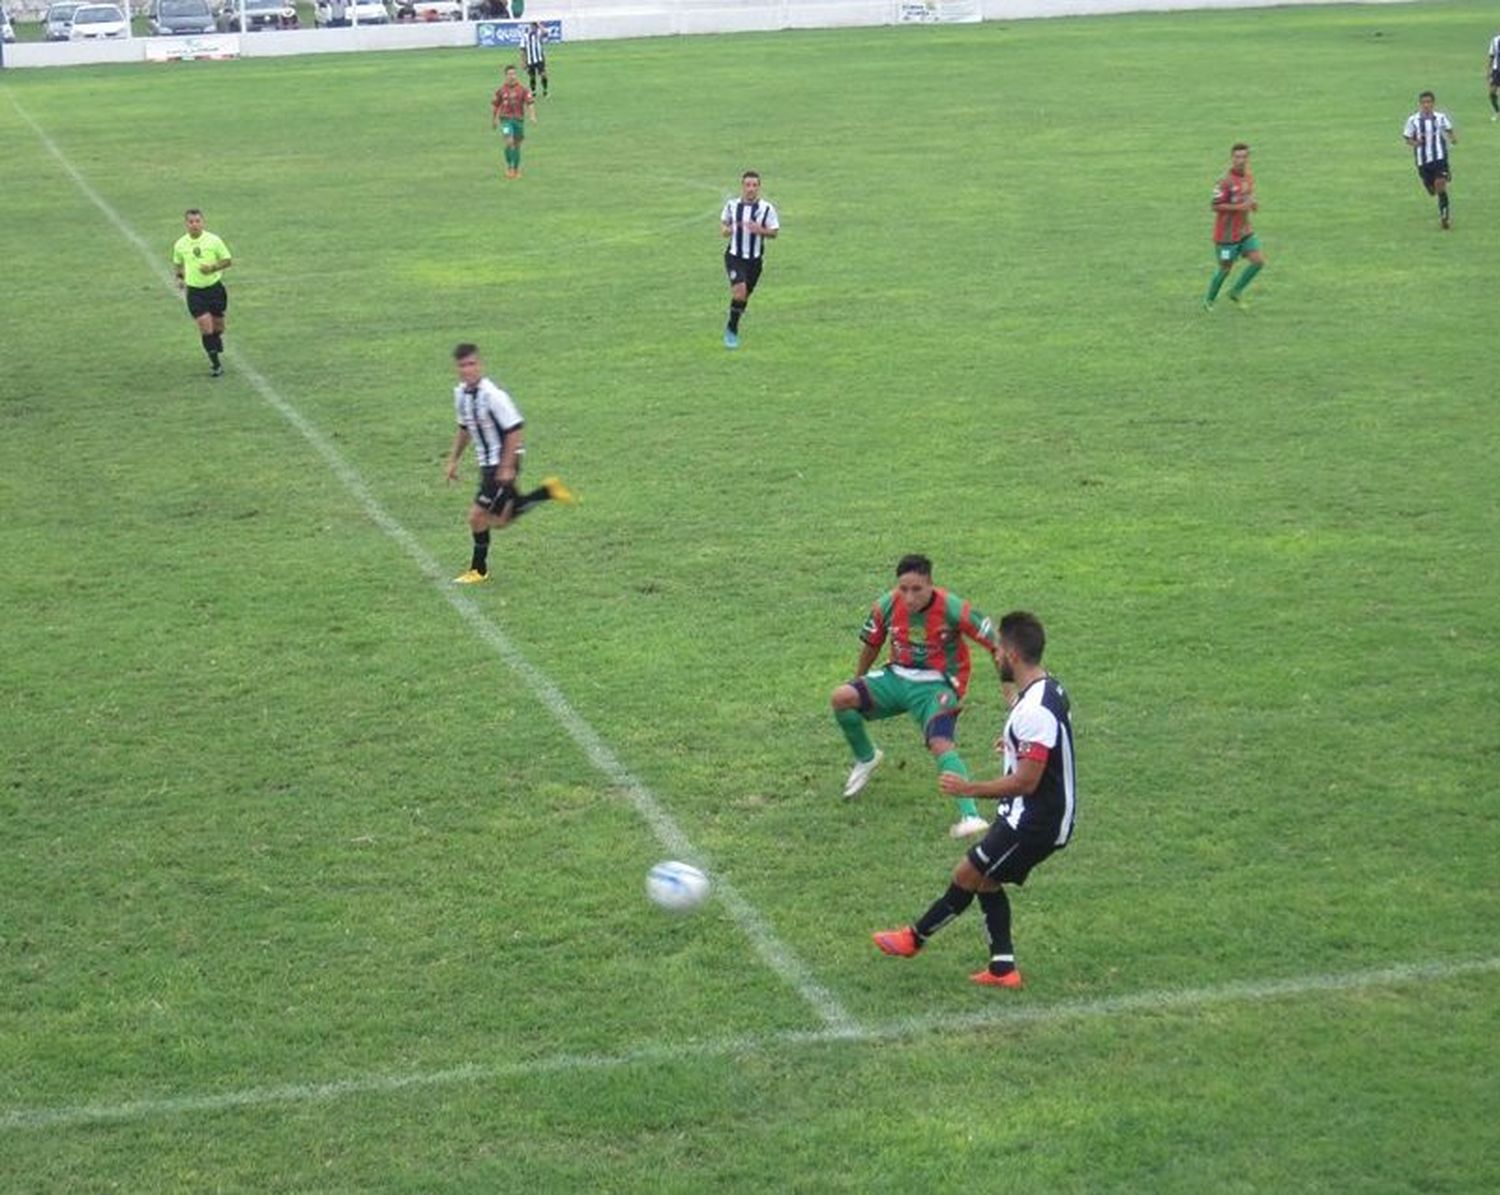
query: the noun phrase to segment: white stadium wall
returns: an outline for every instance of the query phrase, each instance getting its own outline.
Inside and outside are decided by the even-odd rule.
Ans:
[[[541,1],[527,8],[526,18],[562,22],[564,41],[882,25],[914,21],[1027,19],[1131,12],[1262,7],[1324,3],[1331,0],[933,0],[929,5],[917,0],[589,0]],[[476,44],[476,23],[446,22],[267,32],[217,39],[233,43],[240,57],[263,57],[325,53],[472,46]],[[20,42],[4,46],[4,67],[34,67],[159,60],[177,55],[184,42],[179,38],[135,38],[122,41],[77,43]],[[1408,0],[1341,0],[1345,2],[1402,3]]]

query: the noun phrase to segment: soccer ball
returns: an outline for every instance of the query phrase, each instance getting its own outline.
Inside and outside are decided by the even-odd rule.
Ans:
[[[710,891],[710,881],[702,871],[688,864],[676,861],[666,861],[651,867],[646,879],[646,892],[649,899],[659,907],[673,913],[685,913],[695,910],[707,899]]]

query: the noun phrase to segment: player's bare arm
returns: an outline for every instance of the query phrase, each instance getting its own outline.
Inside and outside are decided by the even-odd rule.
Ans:
[[[879,655],[879,647],[866,643],[862,647],[857,663],[854,676],[863,676],[867,674]]]
[[[955,773],[945,772],[939,777],[939,786],[948,795],[1000,799],[1029,796],[1037,789],[1045,770],[1045,761],[1022,759],[1013,773],[991,781],[976,782],[966,781]]]
[[[746,230],[755,235],[761,236],[767,239],[775,239],[778,235],[780,229],[773,229],[759,222],[753,221],[747,221],[744,226]]]
[[[524,445],[524,434],[520,426],[506,432],[501,459],[497,472],[498,478],[502,484],[510,484],[517,478],[517,462],[519,454]]]
[[[448,482],[456,481],[458,474],[458,469],[462,454],[470,439],[470,436],[466,428],[460,427],[456,433],[454,442],[445,466],[445,477]]]

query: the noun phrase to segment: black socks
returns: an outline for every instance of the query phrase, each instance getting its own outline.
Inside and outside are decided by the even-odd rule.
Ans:
[[[990,970],[993,974],[1002,975],[1015,970],[1013,942],[1011,936],[1011,913],[1009,900],[1002,888],[995,891],[979,894],[978,899],[986,921],[990,945]]]
[[[748,301],[744,300],[732,299],[728,319],[728,329],[733,332],[738,332],[740,319],[746,309]]]
[[[951,883],[947,892],[932,905],[913,927],[918,944],[922,944],[940,929],[961,914],[973,902],[975,894],[967,891]]]
[[[473,551],[471,559],[471,569],[482,574],[487,573],[487,557],[490,544],[490,531],[487,529],[480,532],[473,532]]]

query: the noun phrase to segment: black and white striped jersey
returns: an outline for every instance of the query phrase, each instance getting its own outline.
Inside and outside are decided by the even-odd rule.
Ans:
[[[763,258],[766,237],[751,232],[743,226],[747,223],[755,223],[772,230],[779,230],[779,219],[774,205],[763,198],[752,203],[739,199],[732,199],[725,204],[721,218],[722,225],[731,229],[727,252],[733,256],[751,260]]]
[[[1068,843],[1076,818],[1077,796],[1073,732],[1070,717],[1070,700],[1063,686],[1049,675],[1033,682],[1021,693],[1006,722],[1003,734],[1005,774],[1014,773],[1023,758],[1044,762],[1044,771],[1036,788],[1030,795],[1000,800],[996,816],[1018,831],[1045,836],[1058,848]]]
[[[1448,136],[1454,127],[1447,114],[1440,111],[1425,113],[1419,110],[1407,119],[1404,130],[1404,136],[1415,140],[1414,148],[1416,164],[1420,166],[1443,162],[1448,159]]]
[[[523,31],[522,44],[524,59],[527,65],[541,65],[545,58],[545,51],[544,46],[547,36],[545,26],[533,27],[529,26]]]
[[[1498,35],[1491,40],[1488,51],[1489,67],[1492,74],[1500,73],[1500,35]]]
[[[474,444],[477,464],[483,468],[500,464],[505,436],[523,426],[523,418],[511,396],[485,376],[473,388],[461,383],[454,390],[457,423],[469,432]]]

